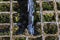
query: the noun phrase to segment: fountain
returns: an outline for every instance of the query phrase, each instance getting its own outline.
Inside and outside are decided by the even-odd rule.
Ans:
[[[33,24],[34,20],[34,14],[33,16],[34,10],[34,4],[33,0],[28,0],[28,13],[29,11],[28,20],[28,26],[27,27],[30,34],[33,35],[34,33],[34,28]]]

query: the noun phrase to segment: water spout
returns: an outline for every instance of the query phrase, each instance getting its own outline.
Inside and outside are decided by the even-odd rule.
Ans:
[[[30,34],[33,35],[34,33],[34,25],[33,27],[34,19],[34,14],[33,16],[34,10],[34,4],[33,0],[28,0],[28,10],[29,14],[28,21],[28,26],[27,27]]]

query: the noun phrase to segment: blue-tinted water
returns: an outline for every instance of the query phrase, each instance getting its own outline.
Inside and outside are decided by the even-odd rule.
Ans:
[[[33,16],[34,10],[34,4],[33,0],[28,0],[28,10],[29,14],[28,21],[28,27],[27,25],[29,33],[32,35],[34,34],[34,25],[33,27],[34,19],[34,14]]]

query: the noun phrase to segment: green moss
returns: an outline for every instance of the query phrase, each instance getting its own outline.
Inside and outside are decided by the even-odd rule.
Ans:
[[[8,4],[0,4],[0,12],[3,11],[10,11],[10,7],[9,9],[10,5]]]
[[[58,40],[58,37],[56,36],[48,36],[44,39],[47,40]]]
[[[56,34],[58,30],[57,29],[57,25],[52,23],[50,24],[49,22],[48,24],[44,24],[44,32],[47,34]]]
[[[25,40],[25,38],[17,38],[14,40]]]
[[[60,3],[57,2],[57,9],[60,10]]]
[[[43,15],[44,20],[43,18],[43,20],[47,22],[49,22],[56,21],[55,16],[55,14],[53,13],[47,13]]]
[[[9,23],[10,19],[9,13],[8,15],[6,14],[0,14],[0,23]]]
[[[43,10],[53,10],[54,6],[53,7],[53,2],[48,2],[50,3],[46,2],[43,2],[42,6],[43,4],[42,8],[43,6]]]

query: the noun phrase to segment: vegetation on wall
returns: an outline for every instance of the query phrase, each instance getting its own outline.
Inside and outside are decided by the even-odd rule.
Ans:
[[[35,35],[41,35],[42,30],[41,29],[41,24],[36,24],[39,22],[41,22],[40,12],[38,11],[40,11],[40,7],[38,3],[36,3],[36,0],[34,0],[34,7],[35,11],[34,16],[34,23],[35,31]],[[21,14],[20,16],[21,12],[22,8],[23,9],[22,13],[24,11],[25,14],[27,9],[24,9],[27,7],[23,8],[24,5],[23,5],[22,4],[26,3],[25,1],[24,3],[20,4],[22,5],[21,7],[21,8],[20,10],[20,6],[18,3],[14,3],[13,6],[13,11],[16,11],[18,13],[13,14],[13,22],[15,23],[17,23],[24,20],[20,20],[21,18]],[[47,34],[56,34],[57,32],[57,25],[53,23],[54,24],[48,23],[43,25],[45,26],[43,27],[44,29],[44,33]],[[46,22],[52,22],[56,21],[56,17],[55,13],[45,13],[47,14],[43,14],[43,21]],[[4,14],[0,14],[0,23],[9,23],[10,21],[10,15],[9,14],[5,14],[3,13]],[[54,8],[53,6],[53,2],[43,2],[42,6],[43,8],[43,10],[53,10]],[[9,35],[10,32],[9,27],[6,26],[4,27],[0,25],[0,35]],[[9,13],[10,9],[10,4],[0,4],[0,12],[4,12],[2,11],[7,12],[8,11]],[[18,26],[14,26],[13,29],[13,33],[15,36],[18,30],[20,33],[20,31]],[[55,36],[53,37],[48,36],[48,38],[47,36],[45,40],[55,40]],[[60,3],[57,3],[57,9],[60,10]],[[25,38],[17,38],[14,40],[25,40]],[[40,38],[32,39],[29,40],[42,40],[41,37]],[[60,21],[60,13],[58,16],[58,17]],[[1,1],[10,1],[8,0],[0,0]],[[25,15],[27,16],[26,13]],[[25,31],[24,28],[23,30]],[[15,1],[17,0],[13,0]],[[7,30],[8,28],[8,32]],[[27,12],[27,14],[28,14],[28,13]],[[23,16],[23,18],[24,18],[24,17]],[[25,27],[25,26],[24,25],[24,27]],[[20,29],[21,29],[21,28],[20,27]]]
[[[3,11],[10,11],[10,5],[8,4],[0,4],[0,12]]]
[[[26,38],[15,38],[15,40],[26,40]]]
[[[47,22],[51,22],[56,21],[56,18],[55,13],[47,13],[43,14],[43,16],[44,20],[43,18],[44,22],[46,21]]]
[[[0,40],[10,40],[10,37],[1,37]]]
[[[46,23],[48,24],[44,24],[44,32],[47,34],[56,34],[58,30],[57,29],[57,25],[53,23]]]
[[[42,6],[43,8],[43,10],[53,10],[54,8],[52,0],[51,2],[43,2]]]
[[[0,25],[0,35],[9,35],[10,33],[10,26],[4,25]]]
[[[60,21],[60,13],[58,13],[58,21]]]
[[[35,35],[41,35],[42,30],[41,29],[41,24],[39,23],[38,25],[38,21],[35,25]]]
[[[48,36],[44,39],[47,40],[58,40],[58,37],[56,36]]]
[[[0,23],[9,23],[10,21],[10,17],[8,13],[8,15],[6,14],[0,14]]]
[[[57,4],[57,9],[60,10],[60,3],[58,1]]]

